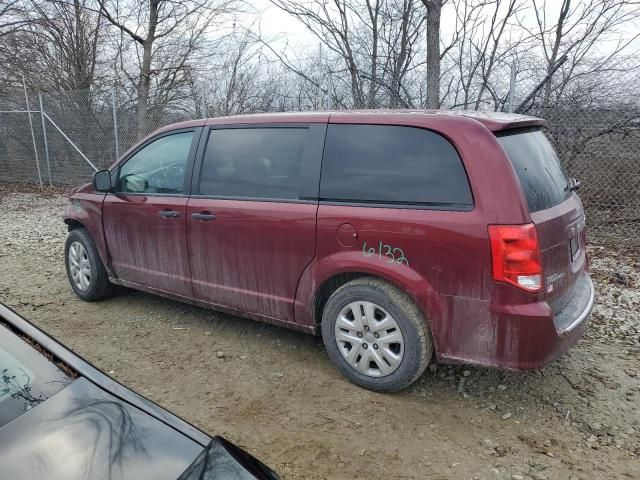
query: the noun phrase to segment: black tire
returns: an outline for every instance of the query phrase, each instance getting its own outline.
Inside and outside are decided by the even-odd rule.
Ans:
[[[324,307],[322,322],[322,335],[325,348],[330,359],[347,378],[358,385],[373,391],[397,391],[406,388],[421,376],[431,360],[433,353],[433,343],[427,323],[419,308],[407,294],[388,282],[371,277],[363,277],[350,282],[337,289],[331,296]],[[351,303],[358,301],[371,302],[381,307],[393,317],[401,331],[404,343],[404,354],[396,370],[385,376],[374,377],[362,373],[348,363],[341,352],[336,341],[335,325],[340,312]]]
[[[91,302],[100,300],[108,297],[112,295],[114,290],[114,285],[110,282],[105,268],[100,257],[96,246],[90,234],[83,228],[77,228],[69,232],[65,244],[65,265],[68,279],[71,286],[78,297],[85,301]],[[69,255],[70,247],[75,242],[80,243],[84,248],[89,263],[91,274],[90,282],[87,289],[82,289],[77,285],[72,276],[70,268]]]

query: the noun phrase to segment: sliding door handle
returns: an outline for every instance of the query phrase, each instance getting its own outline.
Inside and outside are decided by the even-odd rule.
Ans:
[[[196,220],[205,221],[211,221],[216,219],[216,215],[210,212],[197,212],[199,213],[194,213],[191,215],[192,219]]]
[[[175,218],[180,216],[180,213],[176,211],[168,209],[166,209],[158,212],[161,217],[168,218]]]

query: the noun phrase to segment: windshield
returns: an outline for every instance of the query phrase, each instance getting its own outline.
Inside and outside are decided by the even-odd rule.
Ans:
[[[72,379],[33,347],[4,326],[0,324],[0,428],[26,412],[40,404],[72,382]]]
[[[569,180],[552,145],[540,129],[520,129],[498,134],[498,140],[510,159],[518,177],[528,204],[529,211],[534,212],[550,208],[561,203],[570,196]]]

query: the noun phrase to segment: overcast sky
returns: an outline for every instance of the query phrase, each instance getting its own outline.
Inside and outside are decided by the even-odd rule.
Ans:
[[[255,0],[251,3],[259,14],[259,23],[263,38],[270,40],[278,39],[277,44],[281,46],[288,45],[288,54],[295,57],[294,53],[300,56],[316,55],[319,43],[317,39],[296,19],[274,6],[267,0]],[[453,9],[450,5],[444,7],[441,23],[441,31],[445,36],[453,32],[455,18]],[[562,3],[561,0],[547,0],[546,5],[546,11],[549,25],[557,18]],[[620,37],[616,36],[602,41],[598,48],[601,53],[605,54],[616,46]],[[623,39],[630,39],[637,35],[640,30],[640,22],[634,25],[630,24],[620,32]],[[239,19],[240,23],[247,27],[252,23],[256,22],[256,15],[250,14]],[[636,39],[627,50],[629,54],[640,49],[640,39]],[[535,22],[535,18],[531,11],[525,17],[526,21]]]

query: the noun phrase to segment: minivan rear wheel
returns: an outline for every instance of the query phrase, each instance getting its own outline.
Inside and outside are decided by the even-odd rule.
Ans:
[[[322,322],[322,336],[329,357],[345,376],[353,382],[367,389],[378,391],[397,391],[409,386],[424,372],[433,354],[433,346],[429,330],[421,311],[408,295],[389,283],[376,278],[364,277],[350,282],[337,289],[331,296],[324,307]]]
[[[115,286],[108,280],[108,275],[100,257],[95,243],[89,233],[83,228],[77,228],[69,232],[65,244],[65,262],[68,279],[73,290],[84,301],[97,301],[112,295]]]

